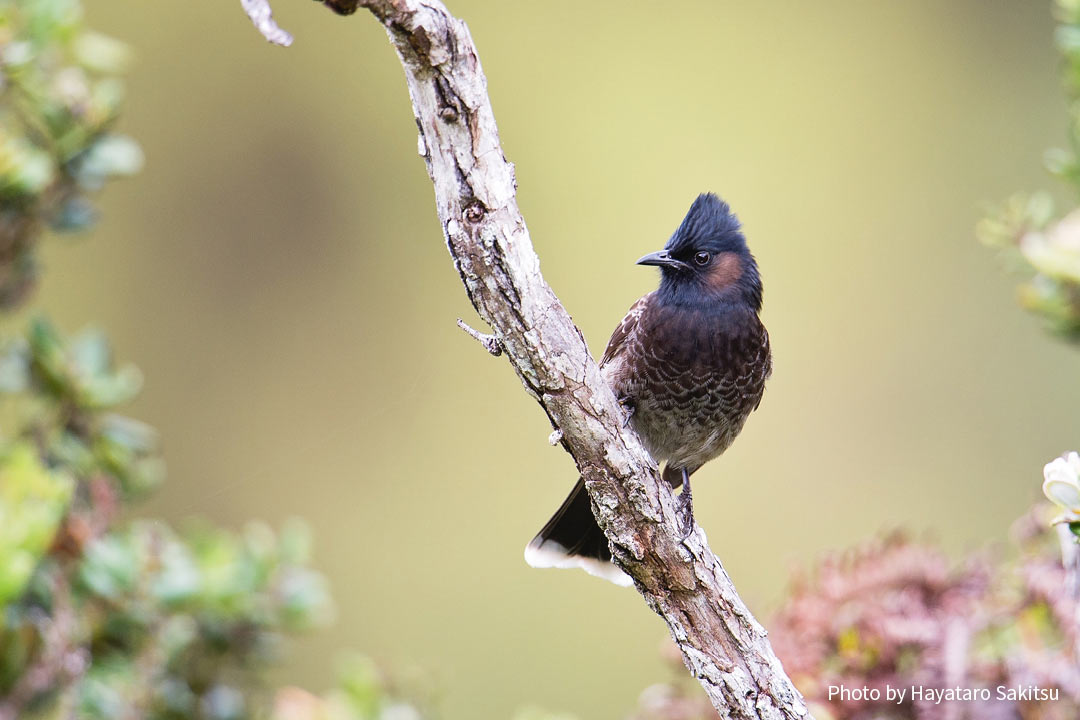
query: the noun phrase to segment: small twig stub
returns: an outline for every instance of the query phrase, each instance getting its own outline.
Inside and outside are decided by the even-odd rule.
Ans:
[[[267,41],[285,47],[291,46],[293,40],[291,34],[279,27],[274,20],[268,0],[240,0],[243,8],[255,26]]]
[[[481,333],[470,326],[461,319],[457,319],[457,324],[459,328],[482,344],[489,353],[494,356],[500,356],[503,352],[501,342],[493,335]]]

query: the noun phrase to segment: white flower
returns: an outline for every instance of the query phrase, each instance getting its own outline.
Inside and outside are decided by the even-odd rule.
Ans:
[[[1061,279],[1080,280],[1080,211],[1075,211],[1044,232],[1029,232],[1021,239],[1020,246],[1021,252],[1037,271],[1050,277]]]
[[[1074,514],[1080,514],[1080,455],[1076,452],[1071,452],[1066,455],[1055,459],[1044,467],[1044,475],[1043,492],[1051,501]]]

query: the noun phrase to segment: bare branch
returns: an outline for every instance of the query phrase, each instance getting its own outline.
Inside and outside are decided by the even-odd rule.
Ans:
[[[259,32],[271,43],[286,47],[292,44],[293,38],[288,32],[280,28],[274,20],[268,0],[240,0],[243,8]]]
[[[761,627],[741,600],[725,570],[707,546],[704,532],[698,527],[685,539],[679,531],[674,496],[632,429],[624,423],[623,412],[591,356],[579,330],[542,277],[523,217],[517,206],[514,170],[503,154],[478,55],[465,23],[453,17],[438,0],[326,0],[325,4],[343,15],[365,6],[383,23],[403,65],[421,139],[419,145],[434,186],[438,212],[452,260],[478,313],[497,333],[501,346],[525,386],[546,412],[585,481],[596,516],[610,543],[616,563],[633,579],[650,607],[665,620],[688,666],[722,716],[735,719],[806,720],[810,717],[801,696],[785,674]]]

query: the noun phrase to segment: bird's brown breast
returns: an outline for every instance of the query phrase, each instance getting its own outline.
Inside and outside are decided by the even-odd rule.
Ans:
[[[740,307],[702,309],[663,306],[652,293],[637,303],[617,330],[604,357],[604,371],[617,394],[632,406],[632,423],[656,460],[668,462],[669,466],[693,470],[724,451],[740,431],[749,413],[758,406],[771,369],[771,357],[767,332],[753,310]]]

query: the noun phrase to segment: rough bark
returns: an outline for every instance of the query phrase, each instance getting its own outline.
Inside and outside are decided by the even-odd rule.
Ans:
[[[546,412],[555,430],[552,437],[570,453],[586,483],[598,522],[609,539],[616,563],[631,577],[650,607],[665,620],[693,676],[699,680],[719,714],[732,719],[809,719],[803,699],[784,672],[762,628],[739,597],[727,573],[707,545],[704,532],[697,526],[686,539],[679,533],[674,496],[632,429],[625,425],[623,411],[603,379],[578,328],[544,280],[517,202],[514,170],[503,154],[478,55],[465,23],[451,15],[438,0],[324,0],[339,15],[365,7],[384,25],[403,65],[419,132],[418,146],[433,183],[438,212],[453,263],[479,316],[493,329],[494,339],[484,346],[504,351],[525,387]]]

